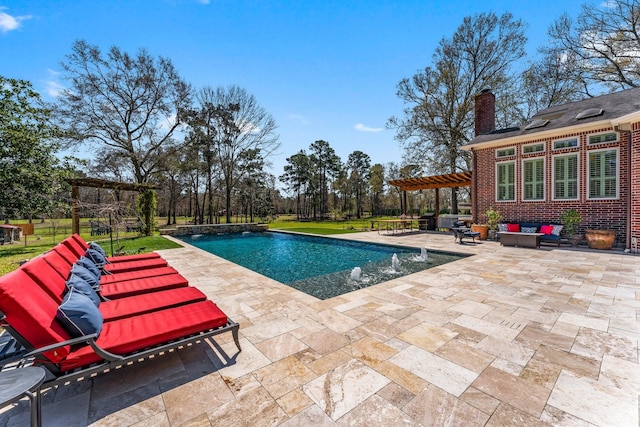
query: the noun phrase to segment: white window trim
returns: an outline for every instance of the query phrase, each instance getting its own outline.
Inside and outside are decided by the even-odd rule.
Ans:
[[[600,132],[586,135],[586,142],[587,146],[596,146],[601,144],[605,144],[616,143],[620,141],[620,133],[615,131],[607,131],[603,132]],[[611,133],[615,133],[617,137],[615,141],[609,141],[593,143],[590,143],[590,139],[591,137],[605,134],[609,134]]]
[[[545,153],[546,151],[546,144],[543,140],[542,142],[531,143],[522,145],[521,151],[522,155],[528,155],[526,156],[532,155],[530,156],[536,155],[540,155],[540,153]],[[531,152],[529,153],[525,153],[524,148],[530,146],[534,146],[536,145],[542,145],[543,149],[540,151]]]
[[[546,201],[547,191],[547,182],[546,177],[547,179],[546,157],[542,156],[536,157],[529,157],[521,160],[521,173],[522,177],[521,184],[521,202],[537,202]],[[542,159],[543,163],[543,194],[541,199],[525,199],[525,193],[524,170],[524,166],[525,162],[539,160]]]
[[[559,138],[551,141],[551,147],[553,151],[558,151],[576,149],[580,147],[580,138],[577,136],[573,137]],[[561,141],[569,140],[571,139],[575,139],[576,141],[576,146],[572,147],[569,147],[555,148],[555,143]]]
[[[600,149],[588,150],[586,153],[586,196],[587,200],[618,200],[620,197],[620,150],[618,147],[609,147]],[[590,197],[590,167],[589,154],[597,152],[605,152],[607,151],[615,151],[616,153],[617,164],[616,173],[616,193],[615,197],[598,197],[594,198]]]
[[[513,160],[501,161],[495,163],[495,174],[494,178],[495,192],[495,200],[497,203],[508,202],[517,202],[517,187],[518,177],[517,173],[516,162],[514,158]],[[498,197],[499,192],[498,187],[499,187],[498,182],[498,168],[500,164],[507,164],[511,162],[514,166],[514,195],[513,199],[505,200],[500,200]]]
[[[517,151],[516,147],[504,147],[502,148],[497,148],[495,151],[495,158],[498,159],[508,159],[516,156]],[[498,156],[498,152],[503,150],[507,150],[508,149],[513,149],[513,154],[509,155],[502,156]]]
[[[560,153],[552,156],[552,162],[551,167],[552,171],[551,192],[551,200],[556,201],[573,201],[580,200],[581,175],[580,172],[580,156],[578,152],[569,152],[567,153]],[[577,156],[577,166],[576,164],[577,172],[577,191],[576,198],[571,199],[567,198],[555,198],[555,183],[556,179],[555,174],[555,157],[567,157],[569,156]]]

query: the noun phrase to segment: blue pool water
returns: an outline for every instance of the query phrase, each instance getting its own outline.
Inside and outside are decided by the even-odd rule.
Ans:
[[[326,299],[358,289],[386,281],[462,258],[467,255],[434,251],[428,251],[425,256],[420,249],[416,249],[327,238],[271,232],[258,232],[221,235],[181,236],[181,240],[282,283],[288,285],[320,299]],[[399,261],[394,268],[392,260],[395,253]],[[357,266],[361,271],[359,277],[354,270]]]

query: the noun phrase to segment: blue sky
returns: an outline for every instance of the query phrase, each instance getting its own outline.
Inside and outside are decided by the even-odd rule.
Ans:
[[[0,75],[27,80],[49,101],[64,82],[58,76],[59,64],[70,51],[73,42],[79,38],[105,49],[115,45],[132,54],[144,46],[152,55],[169,57],[184,79],[196,87],[239,85],[255,96],[259,102],[277,121],[281,145],[279,153],[271,159],[275,176],[282,175],[285,159],[319,139],[327,140],[344,162],[355,149],[369,154],[373,163],[401,162],[402,151],[391,130],[384,129],[387,118],[402,114],[403,105],[395,95],[396,84],[402,79],[431,64],[432,55],[441,37],[450,37],[466,15],[491,11],[499,15],[507,11],[527,23],[528,51],[530,56],[545,42],[547,27],[564,12],[576,17],[583,0],[456,1],[302,0],[295,1],[137,0],[96,1],[46,0],[0,0]]]

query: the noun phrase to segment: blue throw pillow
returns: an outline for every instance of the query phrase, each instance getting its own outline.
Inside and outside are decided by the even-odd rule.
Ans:
[[[89,270],[95,277],[98,282],[99,282],[101,276],[101,272],[94,262],[83,256],[81,256],[76,262],[75,264],[79,265]]]
[[[89,248],[92,249],[96,250],[102,254],[105,259],[107,256],[106,251],[98,244],[95,242],[90,242],[89,244]]]
[[[79,264],[75,263],[71,268],[69,277],[70,279],[72,274],[79,277],[85,281],[97,292],[100,290],[100,280],[88,269],[84,267]]]
[[[86,250],[85,255],[88,259],[95,263],[95,264],[98,268],[102,268],[107,262],[106,258],[98,251],[90,248]]]
[[[94,289],[88,281],[84,280],[82,276],[76,272],[73,272],[73,267],[70,276],[66,282],[67,290],[69,292],[74,289],[78,292],[83,294],[90,298],[90,299],[97,307],[101,303],[100,298]],[[74,265],[78,269],[82,269],[86,271],[85,277],[87,275],[92,276],[87,270],[82,267]]]
[[[78,337],[94,333],[99,335],[102,329],[103,323],[103,318],[101,313],[88,297],[72,288],[66,295],[57,311],[56,317],[68,333],[73,337]]]

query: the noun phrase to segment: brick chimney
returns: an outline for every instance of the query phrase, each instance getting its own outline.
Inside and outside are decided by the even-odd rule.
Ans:
[[[475,136],[491,132],[495,130],[495,96],[490,89],[485,89],[479,94],[475,96]]]

